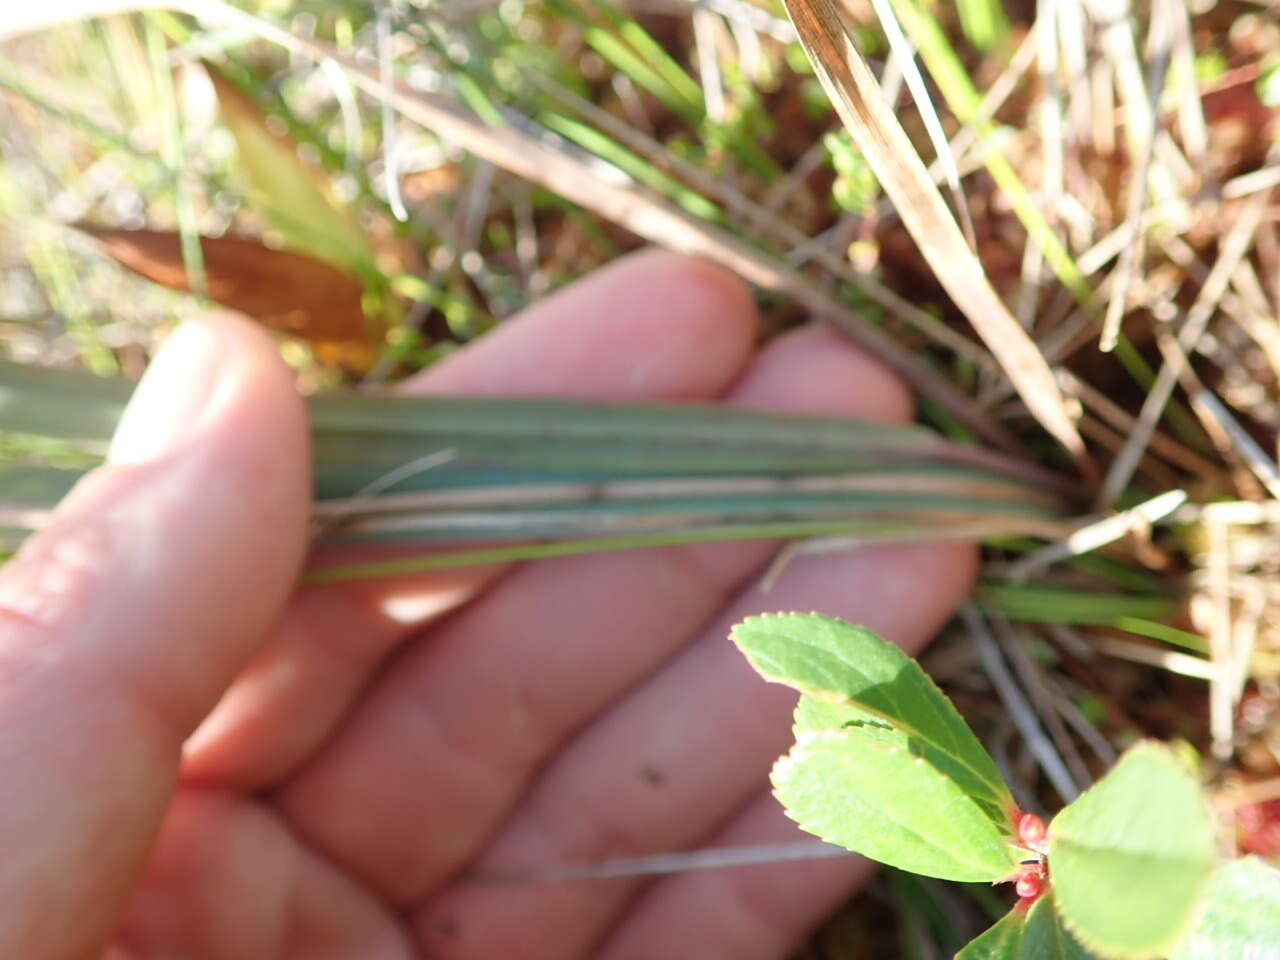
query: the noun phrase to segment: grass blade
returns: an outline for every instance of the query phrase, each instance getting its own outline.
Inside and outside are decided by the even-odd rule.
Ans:
[[[891,538],[993,525],[1001,533],[1061,535],[1063,498],[1056,478],[1006,457],[947,442],[925,430],[813,416],[678,405],[613,405],[550,400],[342,395],[310,398],[318,535],[325,540],[493,544],[464,551],[397,560],[396,571],[685,542],[831,535]],[[67,447],[102,454],[131,385],[67,371],[0,363],[0,430],[49,438]],[[88,466],[88,457],[70,465],[26,460],[0,470],[0,522],[11,528],[38,526],[39,512],[50,508]],[[386,564],[321,572],[326,579],[382,575]],[[511,541],[556,541],[510,546]]]

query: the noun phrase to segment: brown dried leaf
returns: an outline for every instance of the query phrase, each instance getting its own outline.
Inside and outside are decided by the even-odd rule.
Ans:
[[[205,266],[207,295],[217,302],[247,314],[273,330],[320,344],[368,344],[370,331],[361,306],[362,286],[355,277],[325,262],[306,255],[268,248],[255,239],[227,236],[201,239]],[[115,229],[76,223],[76,228],[96,239],[104,253],[123,266],[160,285],[187,292],[191,289],[177,232]]]
[[[833,104],[922,253],[946,291],[976,329],[1006,371],[1032,414],[1088,470],[1084,445],[1045,357],[995,292],[924,165],[844,27],[840,7],[836,0],[783,0],[804,46]]]

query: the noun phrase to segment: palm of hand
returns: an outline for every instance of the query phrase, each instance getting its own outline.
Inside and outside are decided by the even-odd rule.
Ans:
[[[782,957],[866,872],[855,858],[638,880],[493,882],[536,867],[708,845],[783,842],[797,836],[767,793],[767,767],[787,743],[790,694],[757,681],[725,638],[730,623],[760,609],[822,608],[918,648],[966,587],[973,563],[966,548],[887,548],[797,562],[767,596],[753,585],[775,545],[755,543],[659,549],[297,591],[279,616],[305,542],[306,476],[300,405],[264,338],[230,320],[212,326],[228,344],[212,408],[174,454],[138,456],[122,441],[117,463],[72,495],[51,532],[29,547],[0,580],[0,604],[17,626],[0,636],[0,695],[0,758],[12,754],[34,788],[0,802],[0,833],[21,851],[0,868],[0,891],[25,919],[0,921],[0,955],[38,959],[85,955],[110,937],[110,958],[538,958]],[[909,400],[889,375],[821,329],[798,330],[752,357],[753,313],[737,282],[704,265],[652,253],[632,259],[541,305],[410,385],[417,392],[564,394],[598,398],[700,400],[886,418],[906,417]],[[32,629],[54,642],[55,655],[25,668]],[[39,724],[52,720],[51,751],[31,751]],[[204,717],[199,733],[185,743],[176,794],[171,791],[181,743]],[[190,490],[204,491],[199,512],[190,510]]]

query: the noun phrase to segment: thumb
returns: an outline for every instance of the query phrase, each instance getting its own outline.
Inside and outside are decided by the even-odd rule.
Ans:
[[[269,338],[242,321],[219,317],[185,322],[160,350],[125,412],[105,465],[87,476],[58,508],[49,526],[28,541],[0,576],[0,956],[44,960],[86,956],[105,942],[140,870],[173,788],[182,741],[208,712],[279,612],[296,577],[305,548],[309,497],[305,414],[288,373]]]

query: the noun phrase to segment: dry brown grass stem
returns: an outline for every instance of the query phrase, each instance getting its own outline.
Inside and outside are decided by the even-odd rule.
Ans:
[[[1219,257],[1204,282],[1177,335],[1178,350],[1161,368],[1144,401],[1137,423],[1124,448],[1113,462],[1103,483],[1099,499],[1103,507],[1113,503],[1127,485],[1172,394],[1181,372],[1189,369],[1184,355],[1194,350],[1202,337],[1239,263],[1248,252],[1269,200],[1269,195],[1261,194],[1250,200],[1222,242]]]
[[[934,165],[948,188],[954,209],[964,236],[970,247],[976,253],[977,242],[968,203],[961,186],[957,163],[943,129],[942,124],[915,59],[913,47],[905,35],[888,0],[869,0],[886,38],[893,56],[892,62],[900,73],[935,151]],[[897,99],[885,90],[885,103],[893,103]],[[931,172],[930,179],[937,175]]]
[[[1115,348],[1119,340],[1122,319],[1137,265],[1141,262],[1145,251],[1145,233],[1141,227],[1143,211],[1147,203],[1149,183],[1152,171],[1159,120],[1158,106],[1170,57],[1168,0],[1158,0],[1153,5],[1148,41],[1148,110],[1140,117],[1129,117],[1126,123],[1144,122],[1150,125],[1140,134],[1141,152],[1133,169],[1125,221],[1130,239],[1122,250],[1111,287],[1111,293],[1098,346],[1102,351],[1109,352]]]
[[[1030,40],[1034,40],[1035,58],[1042,95],[1036,111],[1039,121],[1040,150],[1042,167],[1038,195],[1039,204],[1050,223],[1060,219],[1065,208],[1063,203],[1067,149],[1064,121],[1064,100],[1060,82],[1062,53],[1064,48],[1063,25],[1059,12],[1060,4],[1053,0],[1038,5]],[[1029,330],[1035,327],[1045,273],[1045,257],[1039,244],[1027,243],[1023,250],[1020,281],[1014,311],[1020,323]]]
[[[1156,341],[1166,364],[1179,370],[1177,376],[1189,398],[1191,409],[1217,452],[1226,463],[1236,492],[1246,499],[1265,499],[1265,492],[1232,438],[1212,409],[1204,400],[1207,393],[1202,382],[1192,367],[1188,355],[1175,336],[1164,330],[1157,330]]]
[[[953,351],[989,373],[1000,369],[989,353],[933,316],[920,309],[867,273],[857,270],[841,255],[821,244],[811,244],[812,239],[777,214],[776,207],[783,203],[782,188],[795,177],[780,180],[778,194],[764,204],[758,203],[728,183],[711,175],[701,168],[675,155],[651,136],[564,87],[545,75],[525,73],[529,81],[588,119],[591,123],[658,167],[692,186],[705,196],[718,201],[731,213],[741,217],[746,231],[774,237],[791,248],[805,247],[813,261],[937,343]],[[821,158],[823,150],[820,142],[810,151],[814,157]]]
[[[1087,787],[1093,783],[1093,777],[1069,731],[1061,711],[1056,706],[1054,675],[1029,654],[1030,645],[1024,633],[1011,628],[996,632],[1002,650],[1036,710],[1076,786]]]
[[[1139,157],[1144,151],[1144,140],[1154,128],[1150,116],[1151,110],[1137,48],[1132,10],[1128,0],[1084,0],[1084,4],[1092,20],[1101,28],[1099,43],[1113,75],[1124,111],[1126,139],[1130,155]],[[1105,99],[1111,101],[1109,94]]]
[[[1226,182],[1222,189],[1222,196],[1224,200],[1230,200],[1239,199],[1258,192],[1271,190],[1280,185],[1280,164],[1271,164],[1238,176]]]
[[[739,866],[848,857],[856,856],[851,851],[816,840],[804,840],[787,843],[744,845],[561,864],[531,869],[467,874],[461,881],[470,884],[506,884],[551,883],[629,877],[667,875],[707,869],[722,869]]]
[[[1224,291],[1218,304],[1223,314],[1237,324],[1259,345],[1276,376],[1280,379],[1280,326],[1276,325],[1274,312],[1267,302],[1265,294],[1255,288],[1251,265],[1242,260],[1232,278],[1232,286],[1238,290],[1242,287],[1251,291],[1248,297],[1234,291]],[[1210,272],[1183,237],[1169,236],[1161,239],[1162,248],[1171,261],[1188,273],[1193,280],[1203,285]],[[1255,302],[1260,295],[1263,303]]]
[[[1280,499],[1280,472],[1274,459],[1266,454],[1253,438],[1230,413],[1223,403],[1211,392],[1202,388],[1192,396],[1193,407],[1202,410],[1217,423],[1218,428],[1230,443],[1236,454],[1273,498]]]
[[[1156,429],[1151,435],[1148,445],[1149,450],[1169,463],[1184,469],[1204,482],[1221,487],[1229,482],[1229,476],[1219,466],[1193,452],[1189,447]],[[1095,413],[1122,437],[1128,436],[1133,430],[1137,422],[1135,418],[1103,393],[1069,371],[1060,370],[1059,374],[1069,394],[1076,396],[1087,409]]]
[[[1165,3],[1170,19],[1170,39],[1173,74],[1185,88],[1176,91],[1176,106],[1181,144],[1188,160],[1195,170],[1202,172],[1208,168],[1209,137],[1201,98],[1196,87],[1196,60],[1190,16],[1189,3],[1175,0]]]
[[[1104,767],[1110,767],[1117,758],[1117,752],[1111,744],[1086,717],[1069,694],[1063,690],[1051,689],[1050,694],[1055,707],[1066,723],[1089,749]],[[1062,631],[1073,632],[1063,628],[1057,628]]]
[[[1230,547],[1230,528],[1227,524],[1211,522],[1207,525],[1208,541],[1206,571],[1211,610],[1208,626],[1210,657],[1214,669],[1210,678],[1210,732],[1213,752],[1216,757],[1224,760],[1231,756],[1234,727],[1234,705],[1227,674],[1227,665],[1232,661],[1232,631]]]
[[[1116,429],[1100,420],[1091,412],[1086,410],[1079,419],[1079,424],[1082,434],[1090,441],[1114,455],[1124,448],[1126,433]],[[1143,476],[1151,489],[1168,489],[1178,486],[1181,481],[1179,475],[1148,450],[1142,457],[1135,471],[1135,476]]]
[[[963,161],[981,141],[985,125],[989,123],[1014,92],[1035,60],[1036,52],[1036,39],[1041,29],[1038,20],[1012,55],[1009,62],[988,88],[972,118],[959,129],[949,142],[949,149],[957,164],[963,168]],[[942,160],[939,156],[929,165],[929,173],[935,182],[941,182],[944,175]],[[976,169],[982,164],[980,160],[974,162],[972,169]]]
[[[998,618],[988,623],[971,603],[961,608],[961,617],[969,634],[977,648],[981,663],[1024,741],[1049,781],[1066,804],[1079,796],[1080,790],[1051,739],[1045,732],[1038,712],[1028,699],[1009,670],[993,632],[1009,631],[1009,625]]]
[[[787,9],[823,84],[851,135],[936,276],[1003,366],[1033,415],[1076,459],[1082,470],[1091,474],[1092,465],[1052,373],[1040,351],[995,292],[910,141],[885,100],[876,81],[844,27],[839,10],[831,0],[786,0]]]
[[[1136,663],[1160,668],[1179,675],[1214,682],[1220,672],[1213,662],[1197,656],[1112,637],[1098,636],[1093,643],[1099,652]]]

